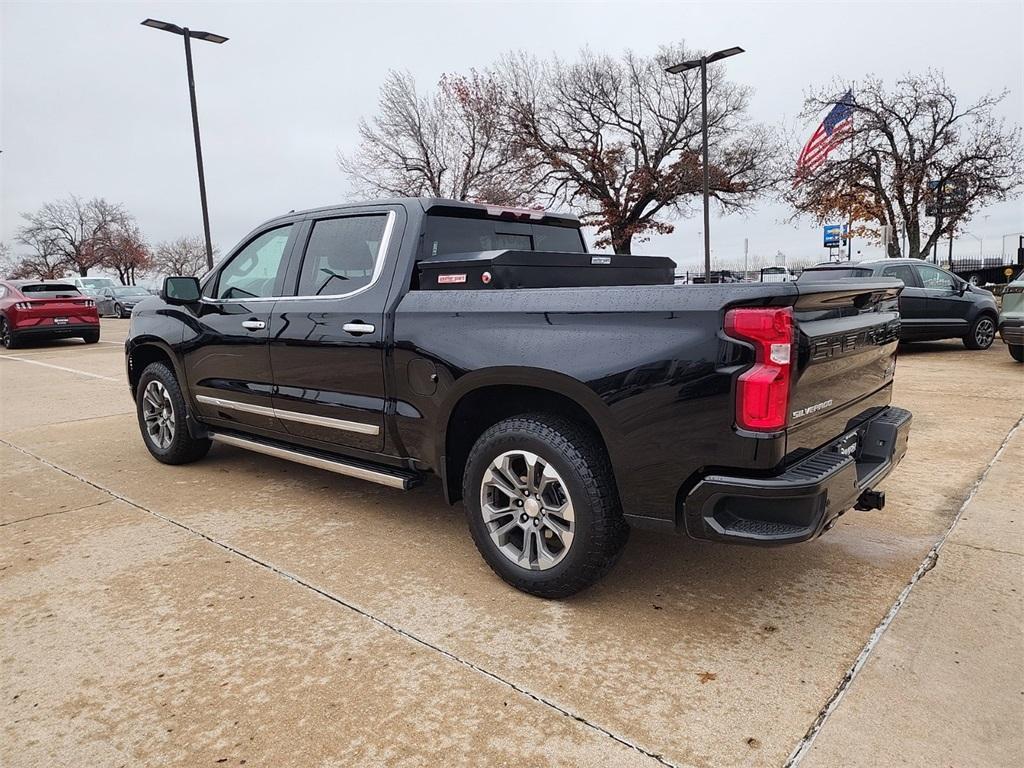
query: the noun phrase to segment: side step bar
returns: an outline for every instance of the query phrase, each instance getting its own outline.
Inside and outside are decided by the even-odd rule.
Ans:
[[[414,472],[368,465],[339,459],[315,452],[307,452],[295,447],[285,447],[265,441],[218,432],[211,432],[209,436],[214,441],[317,468],[407,491],[420,483],[422,477]]]

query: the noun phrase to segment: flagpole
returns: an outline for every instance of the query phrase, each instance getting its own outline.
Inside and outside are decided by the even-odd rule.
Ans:
[[[848,249],[847,260],[852,261],[852,241],[853,237],[852,230],[854,201],[851,195],[848,213],[848,222],[847,241]],[[854,116],[851,112],[851,126],[852,132],[850,138],[850,153],[851,173],[853,169],[854,153],[855,129],[853,122]],[[855,85],[855,80],[849,89],[851,104],[854,100],[853,92]]]

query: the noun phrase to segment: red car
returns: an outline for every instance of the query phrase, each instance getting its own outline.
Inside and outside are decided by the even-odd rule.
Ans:
[[[58,281],[18,280],[0,281],[0,343],[11,350],[31,339],[46,339],[80,337],[87,343],[97,343],[100,337],[100,326],[95,300],[83,295],[74,285]]]

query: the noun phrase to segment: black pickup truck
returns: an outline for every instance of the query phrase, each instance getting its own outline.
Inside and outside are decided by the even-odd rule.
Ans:
[[[167,277],[161,294],[136,306],[126,344],[128,379],[145,445],[159,462],[184,463],[200,459],[213,441],[404,489],[436,474],[450,503],[463,500],[475,544],[494,571],[518,589],[547,597],[565,597],[596,581],[614,564],[632,526],[686,533],[694,538],[765,545],[806,541],[831,528],[844,510],[882,508],[885,494],[876,488],[905,454],[911,414],[890,404],[899,326],[897,280],[876,277],[816,283],[673,285],[671,263],[650,257],[588,254],[577,218],[434,199],[399,199],[290,213],[256,228],[203,279]]]

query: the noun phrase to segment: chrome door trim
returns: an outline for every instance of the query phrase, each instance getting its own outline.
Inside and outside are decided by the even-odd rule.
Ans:
[[[215,305],[230,304],[245,304],[263,302],[292,301],[318,299],[341,299],[356,295],[372,288],[378,281],[382,273],[397,217],[395,211],[391,210],[387,214],[387,218],[370,282],[366,285],[349,293],[324,295],[307,295],[240,298],[236,299],[214,299],[206,297],[201,297],[200,302]],[[322,219],[343,218],[351,218],[357,216],[378,216],[382,213],[367,212],[356,214],[345,215],[323,216]]]
[[[273,418],[277,416],[274,408],[247,403],[202,395],[196,395],[197,401],[201,403],[231,410],[265,416]]]
[[[201,403],[227,409],[267,416],[284,420],[369,435],[376,435],[380,434],[380,428],[374,425],[285,410],[203,395],[196,395],[197,401]]]
[[[377,483],[398,489],[407,490],[411,484],[408,478],[349,464],[339,460],[333,460],[234,436],[218,433],[211,433],[210,437],[215,441],[256,452],[344,475]]]

